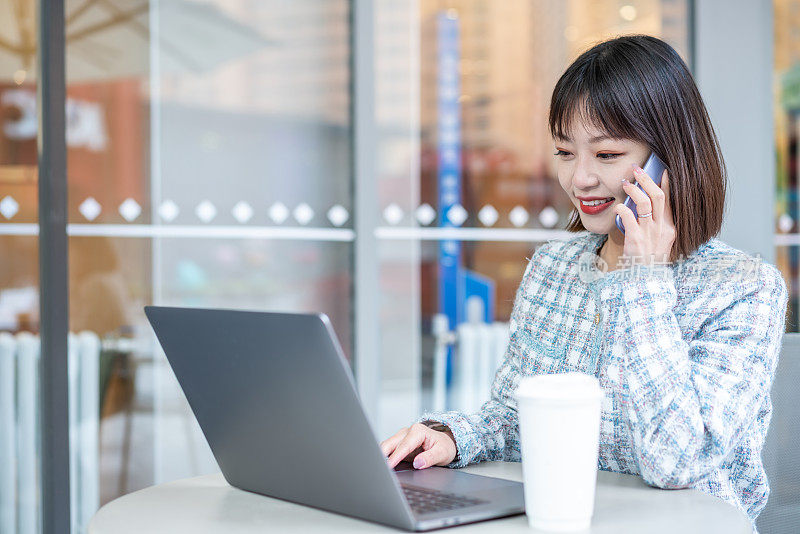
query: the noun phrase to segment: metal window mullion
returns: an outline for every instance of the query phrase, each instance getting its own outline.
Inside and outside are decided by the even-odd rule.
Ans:
[[[66,97],[65,62],[64,0],[38,0],[38,43],[39,55],[37,79],[38,134],[38,180],[40,304],[40,339],[41,344],[39,401],[40,405],[41,525],[43,534],[68,533],[70,529],[70,493],[67,350],[68,318],[68,244],[66,230],[67,194],[65,108]]]
[[[377,225],[376,143],[375,98],[374,4],[372,0],[352,0],[351,5],[351,106],[354,216],[353,220],[355,233],[353,270],[354,320],[354,362],[355,376],[361,402],[374,429],[377,423],[380,383],[379,291],[378,242],[373,230]]]

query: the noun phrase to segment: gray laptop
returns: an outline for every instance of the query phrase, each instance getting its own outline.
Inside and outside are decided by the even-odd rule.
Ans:
[[[226,480],[233,486],[249,491],[403,529],[421,531],[523,513],[524,505],[522,483],[470,474],[438,466],[418,471],[412,468],[390,469],[361,406],[348,365],[327,316],[323,314],[299,314],[157,307],[149,306],[144,309]]]

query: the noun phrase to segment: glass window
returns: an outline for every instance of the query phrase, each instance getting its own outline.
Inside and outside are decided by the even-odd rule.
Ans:
[[[87,2],[67,0],[67,114],[70,258],[70,327],[93,352],[72,356],[71,365],[80,378],[73,394],[94,408],[95,419],[72,436],[72,446],[82,457],[78,477],[73,476],[75,522],[82,528],[98,507],[123,494],[163,481],[219,470],[144,315],[147,304],[328,313],[348,358],[352,358],[352,241],[349,2],[191,1]],[[82,378],[98,375],[95,386]]]
[[[66,1],[70,331],[70,396],[74,530],[83,529],[99,506],[123,494],[158,482],[216,471],[217,466],[143,314],[144,304],[328,313],[349,360],[354,360],[354,219],[371,211],[376,220],[378,287],[378,309],[373,310],[380,341],[379,354],[360,354],[379,363],[381,376],[377,431],[383,438],[431,407],[475,408],[484,399],[503,348],[514,294],[531,253],[540,242],[563,235],[569,206],[556,181],[546,120],[550,91],[568,62],[593,42],[626,32],[660,35],[688,58],[687,0],[600,1],[381,0],[374,4],[375,155],[377,195],[372,206],[354,205],[351,100],[351,2],[224,0],[90,2]],[[0,243],[3,256],[0,313],[5,331],[37,330],[36,129],[32,55],[13,51],[0,43],[0,99],[4,128],[0,136]],[[11,43],[30,38],[33,22],[13,10],[20,2],[4,2],[2,21],[17,21]]]
[[[379,435],[383,439],[430,408],[476,409],[489,397],[488,388],[501,358],[514,295],[528,260],[539,243],[563,235],[571,205],[556,180],[552,144],[546,127],[550,95],[559,76],[573,59],[593,43],[622,34],[647,33],[668,41],[689,62],[689,10],[687,1],[640,1],[636,2],[421,0],[414,7],[406,2],[379,2],[376,33],[377,103],[385,124],[378,142],[379,180],[381,297],[382,377]]]

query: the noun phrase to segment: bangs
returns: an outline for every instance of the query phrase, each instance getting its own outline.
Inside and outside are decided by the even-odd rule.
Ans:
[[[603,134],[613,138],[622,138],[642,140],[642,136],[634,125],[635,118],[631,116],[631,110],[637,107],[631,105],[630,90],[625,91],[607,71],[602,75],[598,75],[598,71],[603,67],[594,62],[572,72],[568,69],[554,88],[549,115],[549,130],[554,139],[572,139],[573,130],[577,124],[582,123],[600,130]]]

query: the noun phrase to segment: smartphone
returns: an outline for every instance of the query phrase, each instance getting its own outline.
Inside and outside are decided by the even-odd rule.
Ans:
[[[662,174],[666,168],[666,166],[662,160],[654,153],[651,153],[643,167],[643,171],[651,178],[652,178],[656,185],[660,186]],[[638,214],[634,200],[630,196],[625,200],[624,205],[631,209],[635,217],[638,219]],[[623,234],[626,232],[620,216],[616,214],[616,225]],[[637,181],[636,185],[640,190],[645,191]]]

